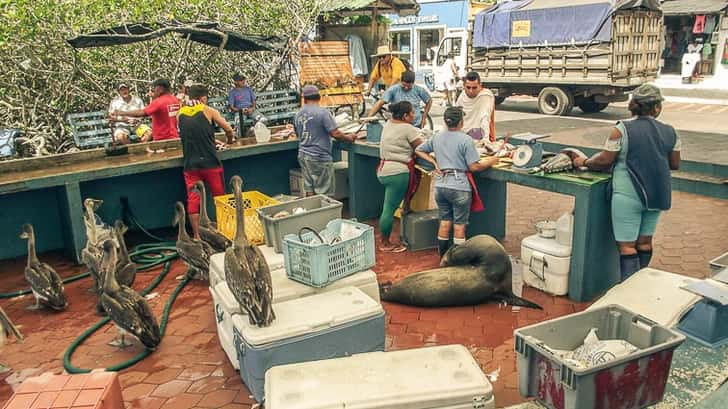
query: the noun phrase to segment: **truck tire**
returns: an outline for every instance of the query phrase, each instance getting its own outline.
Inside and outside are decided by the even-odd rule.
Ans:
[[[538,109],[540,113],[547,115],[555,115],[560,116],[569,113],[573,108],[574,101],[572,94],[563,89],[555,87],[546,87],[541,90],[538,97]]]
[[[607,108],[609,104],[607,103],[601,103],[595,102],[593,98],[589,98],[579,102],[578,106],[583,112],[587,114],[600,112]]]
[[[495,105],[497,106],[503,103],[506,99],[506,97],[500,96],[496,96],[495,99]]]

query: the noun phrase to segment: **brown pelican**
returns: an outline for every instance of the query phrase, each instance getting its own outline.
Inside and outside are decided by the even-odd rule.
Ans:
[[[23,341],[24,338],[16,326],[12,322],[0,306],[0,347],[4,344],[5,340],[12,335],[19,341]]]
[[[185,225],[186,215],[184,205],[180,202],[176,202],[175,207],[175,215],[173,224],[178,226],[178,239],[176,243],[177,251],[179,255],[188,265],[188,275],[193,278],[202,279],[208,279],[209,269],[209,259],[210,255],[206,250],[201,241],[192,240],[185,229]]]
[[[104,240],[111,238],[111,232],[100,224],[95,212],[103,204],[102,200],[88,198],[84,200],[84,214],[83,218],[87,237],[87,243],[81,253],[81,260],[87,267],[94,281],[91,291],[99,294],[102,284],[99,280],[100,265],[102,256],[101,245]]]
[[[52,267],[45,263],[40,262],[36,254],[34,228],[29,224],[23,224],[20,238],[28,240],[28,254],[27,265],[25,269],[25,277],[29,284],[36,301],[35,305],[28,307],[28,309],[39,309],[42,304],[56,310],[62,310],[66,308],[68,304],[64,292],[64,287],[61,279]]]
[[[210,220],[207,213],[206,200],[207,199],[205,186],[202,181],[196,182],[194,187],[200,196],[199,234],[201,239],[212,247],[215,252],[224,252],[232,244],[230,240],[218,231],[216,223]]]
[[[124,338],[127,333],[135,337],[149,350],[155,350],[161,340],[160,328],[149,306],[144,298],[130,287],[118,284],[114,273],[118,261],[116,245],[112,240],[106,240],[103,245],[102,273],[104,277],[101,297],[101,304],[111,320],[115,323],[119,331],[120,339],[112,341],[111,345],[123,348],[130,345]]]
[[[272,291],[270,271],[260,249],[250,244],[245,236],[242,191],[242,179],[238,176],[234,176],[231,180],[236,204],[236,231],[232,246],[226,249],[224,263],[225,277],[230,290],[240,305],[247,313],[251,324],[260,327],[268,326],[275,318],[272,306]]]
[[[137,267],[136,264],[131,261],[126,244],[124,239],[124,235],[128,228],[121,220],[116,220],[113,230],[114,236],[119,248],[116,275],[117,280],[119,284],[131,287],[135,279]]]

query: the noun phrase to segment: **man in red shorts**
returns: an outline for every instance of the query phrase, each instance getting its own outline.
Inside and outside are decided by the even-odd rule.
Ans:
[[[180,109],[178,118],[179,132],[183,150],[184,177],[188,198],[188,212],[195,239],[199,241],[199,220],[200,198],[197,193],[191,191],[195,183],[200,180],[206,183],[213,197],[225,194],[223,175],[223,168],[216,151],[225,147],[222,142],[216,141],[212,124],[214,122],[225,131],[228,140],[232,140],[233,130],[216,109],[207,106],[208,92],[207,87],[200,85],[194,85],[188,88],[188,100],[185,106]]]
[[[152,91],[153,101],[143,109],[130,111],[117,111],[112,113],[112,116],[122,116],[139,117],[150,116],[152,120],[152,137],[154,141],[169,139],[174,139],[179,137],[177,127],[177,115],[180,108],[180,102],[170,91],[170,84],[168,80],[164,79],[157,79],[152,84]]]

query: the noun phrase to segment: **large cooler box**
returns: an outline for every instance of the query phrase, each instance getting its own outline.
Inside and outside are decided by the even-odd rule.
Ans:
[[[437,248],[438,244],[437,239],[439,226],[438,209],[421,212],[412,212],[405,214],[402,218],[400,225],[400,240],[407,246],[410,251]]]
[[[566,295],[568,291],[568,282],[571,258],[571,247],[560,244],[553,238],[545,238],[538,235],[532,235],[523,239],[521,246],[522,273],[525,284],[554,295]]]
[[[535,397],[543,404],[552,409],[574,409],[611,408],[630,409],[647,407],[662,400],[670,370],[674,350],[685,340],[685,336],[616,305],[609,306],[574,314],[518,329],[514,332],[520,395],[527,397]],[[596,328],[600,340],[624,340],[639,348],[632,354],[585,369],[577,367],[556,355],[552,350],[572,351],[580,346],[592,328]]]
[[[251,326],[246,316],[233,315],[233,341],[238,352],[241,377],[257,401],[261,402],[264,396],[265,372],[274,366],[341,357],[364,352],[383,351],[385,342],[385,314],[381,306],[356,287],[346,287],[336,290],[284,302],[274,305],[276,318],[269,327],[261,328]]]
[[[239,363],[233,341],[233,332],[232,315],[240,313],[239,305],[232,294],[229,290],[227,283],[223,280],[213,287],[209,288],[212,296],[217,332],[219,341],[222,348],[235,370],[239,370]]]
[[[302,227],[309,227],[317,231],[324,229],[329,221],[341,218],[343,205],[339,202],[324,195],[313,196],[263,208],[257,209],[264,231],[266,244],[273,247],[277,253],[281,253],[283,237],[288,234],[298,234]],[[283,211],[288,212],[288,216],[274,218],[273,216]],[[293,209],[300,208],[306,209],[304,213],[293,214]]]
[[[359,354],[348,357],[272,367],[266,374],[265,401],[266,409],[318,409],[341,408],[372,409],[471,409],[475,408],[495,409],[495,402],[491,385],[468,350],[463,345],[450,345],[389,352],[378,352]]]
[[[225,281],[224,264],[224,259],[225,253],[218,253],[213,255],[210,259],[209,282],[211,287],[214,287],[219,281]],[[271,272],[284,268],[284,263],[283,254],[278,253],[271,247],[265,245],[257,246],[261,251],[268,265]]]

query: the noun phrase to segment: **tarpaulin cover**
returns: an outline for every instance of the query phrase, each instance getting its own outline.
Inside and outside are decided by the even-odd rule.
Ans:
[[[659,2],[655,0],[628,0],[617,2],[606,0],[523,0],[502,3],[476,15],[473,32],[473,46],[479,48],[540,45],[579,44],[594,42],[610,41],[612,32],[611,17],[615,10],[640,7],[650,9],[659,10]]]
[[[218,23],[183,23],[176,21],[172,21],[165,23],[137,23],[129,24],[78,36],[67,41],[73,48],[81,48],[110,46],[134,43],[154,39],[170,33],[177,33],[194,41],[218,48],[225,41],[223,49],[231,51],[266,51],[275,49],[281,46],[281,40],[275,37],[252,35],[239,33],[219,27]]]

